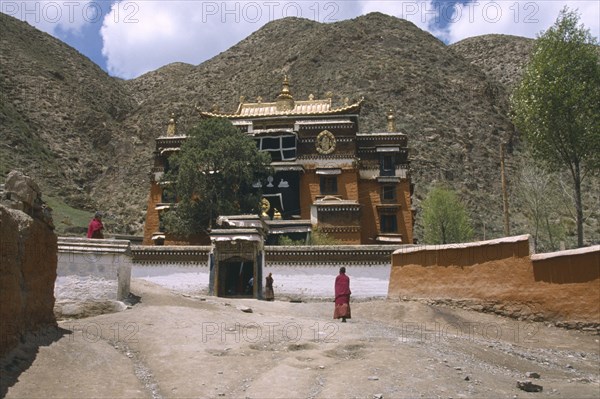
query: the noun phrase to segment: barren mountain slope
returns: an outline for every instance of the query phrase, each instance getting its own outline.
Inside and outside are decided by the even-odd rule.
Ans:
[[[0,149],[0,173],[4,176],[8,170],[16,167],[34,175],[42,186],[45,193],[61,196],[76,207],[94,206],[89,196],[99,178],[108,173],[109,169],[119,164],[119,157],[129,140],[121,136],[121,120],[131,109],[131,102],[125,88],[119,80],[110,77],[96,65],[69,46],[21,21],[0,13],[0,123],[2,134]]]
[[[499,82],[509,91],[513,89],[521,77],[524,68],[533,49],[534,40],[517,36],[494,34],[490,34],[464,39],[450,46],[454,50],[473,64],[480,67],[489,77],[494,79]]]

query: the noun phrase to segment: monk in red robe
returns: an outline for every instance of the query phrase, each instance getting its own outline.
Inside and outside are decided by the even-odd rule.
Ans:
[[[101,239],[104,238],[103,233],[104,226],[101,220],[103,215],[101,212],[96,212],[95,216],[90,222],[88,227],[87,238]]]
[[[351,292],[350,287],[350,281],[349,277],[345,274],[346,270],[345,267],[341,267],[339,273],[335,281],[335,302],[334,319],[342,318],[342,322],[346,322],[346,320],[351,318],[350,304],[349,306]]]

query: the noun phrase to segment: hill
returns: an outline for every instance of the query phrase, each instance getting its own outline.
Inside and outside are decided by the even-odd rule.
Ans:
[[[294,17],[271,22],[228,50],[197,66],[175,63],[128,81],[112,78],[72,48],[18,20],[0,13],[0,88],[3,94],[0,106],[0,124],[3,133],[0,145],[0,174],[17,167],[33,175],[42,185],[45,192],[79,209],[105,209],[112,217],[107,225],[115,232],[137,233],[142,227],[154,139],[165,131],[169,114],[176,113],[180,131],[184,131],[198,121],[197,108],[235,111],[240,97],[273,99],[279,92],[283,75],[288,74],[294,98],[323,97],[331,90],[336,105],[365,96],[360,128],[362,132],[385,130],[385,114],[389,108],[395,109],[398,128],[408,134],[417,207],[432,183],[443,181],[457,189],[470,210],[478,238],[500,237],[502,230],[502,209],[498,149],[501,142],[508,142],[511,150],[516,140],[514,129],[507,115],[507,94],[524,62],[530,43],[527,39],[499,35],[470,39],[448,46],[409,22],[379,13],[374,13],[329,25]]]

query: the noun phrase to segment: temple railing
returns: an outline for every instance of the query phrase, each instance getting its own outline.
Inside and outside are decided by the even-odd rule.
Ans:
[[[342,245],[338,246],[265,246],[265,258],[266,266],[283,265],[298,266],[343,265],[367,266],[372,265],[391,264],[391,255],[394,251],[399,249],[399,245]],[[131,250],[134,263],[140,265],[175,264],[194,264],[207,265],[209,254],[211,250],[211,246],[132,246]]]

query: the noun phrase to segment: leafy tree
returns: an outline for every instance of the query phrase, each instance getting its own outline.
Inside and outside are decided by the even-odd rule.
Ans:
[[[286,246],[301,246],[310,245],[314,246],[335,245],[339,245],[342,243],[340,241],[329,235],[325,232],[318,228],[313,228],[307,240],[294,240],[285,236],[279,237],[277,245]]]
[[[578,246],[583,246],[583,213],[581,185],[587,174],[597,174],[600,168],[600,55],[597,40],[582,26],[578,26],[579,17],[576,13],[564,8],[553,26],[536,40],[533,53],[520,84],[512,95],[511,102],[514,122],[518,129],[523,132],[525,139],[530,145],[533,156],[551,170],[568,169],[573,183],[577,227]]]
[[[164,180],[173,184],[178,198],[178,205],[164,215],[164,224],[168,231],[177,235],[187,236],[198,233],[209,232],[218,216],[253,212],[258,213],[259,203],[261,193],[252,188],[252,183],[266,176],[270,162],[270,154],[258,150],[253,139],[236,128],[227,120],[217,118],[204,120],[190,130],[180,152],[169,159],[171,170],[166,175]]]
[[[429,193],[427,197],[422,204],[423,211],[422,215],[424,231],[424,241],[428,244],[442,244],[455,243],[469,241],[473,235],[473,231],[465,208],[452,190],[440,187],[434,187]]]

